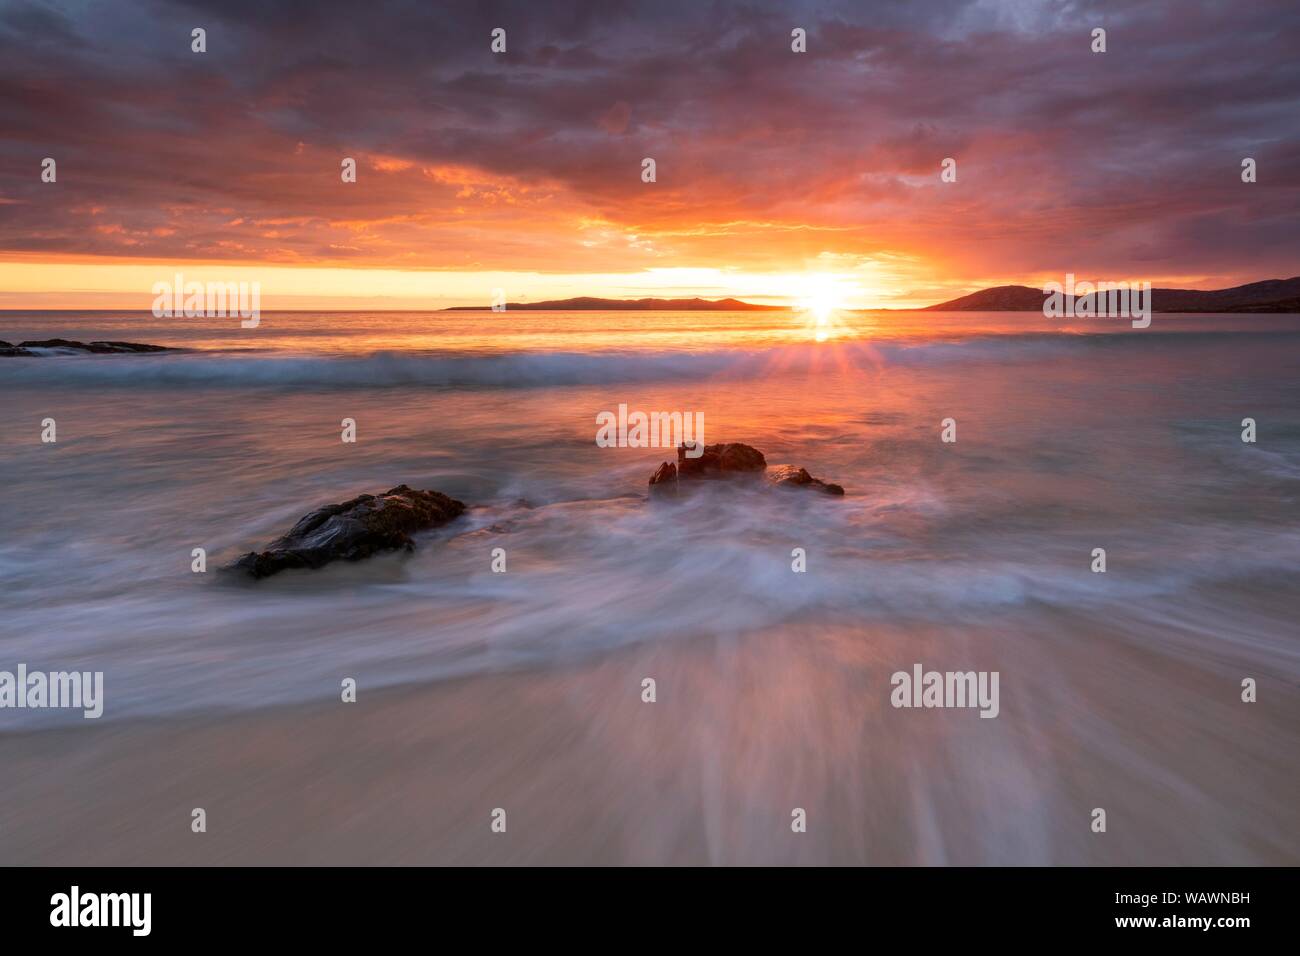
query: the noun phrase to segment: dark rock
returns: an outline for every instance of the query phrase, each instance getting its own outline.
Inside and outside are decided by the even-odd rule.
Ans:
[[[677,479],[677,468],[673,463],[663,462],[656,470],[649,480],[650,492],[654,494],[661,494],[667,492],[676,493]]]
[[[47,340],[30,340],[19,343],[19,347],[28,348],[67,348],[86,349],[87,347],[84,343],[77,341],[56,338]]]
[[[318,568],[334,560],[360,560],[382,551],[415,548],[410,533],[446,524],[466,511],[463,503],[435,491],[414,490],[405,485],[400,485],[381,495],[364,494],[343,503],[324,506],[303,517],[283,536],[272,542],[265,551],[247,553],[227,567],[260,578],[291,568]]]
[[[739,443],[726,443],[705,446],[698,457],[687,456],[687,446],[683,444],[677,448],[677,464],[663,462],[649,480],[651,494],[658,495],[675,495],[679,489],[679,480],[712,480],[743,475],[751,477],[761,474],[766,466],[762,453],[750,446]]]
[[[688,456],[686,445],[679,446],[677,450],[677,470],[680,478],[719,478],[726,474],[762,472],[767,465],[763,454],[751,446],[739,443],[725,443],[705,446],[701,455],[693,458]]]
[[[40,355],[29,349],[65,349],[97,354],[134,353],[152,353],[175,350],[169,347],[146,344],[115,341],[98,341],[87,343],[71,340],[57,338],[45,340],[31,340],[22,342],[17,346],[13,346],[8,343],[0,343],[0,355],[14,356],[18,355],[25,356]]]
[[[687,457],[685,445],[677,447],[677,464],[663,462],[649,479],[649,494],[658,497],[675,497],[684,486],[698,480],[715,480],[727,478],[753,478],[764,476],[774,486],[797,487],[810,487],[832,495],[844,495],[844,490],[840,485],[828,483],[811,476],[805,469],[787,465],[768,466],[764,455],[754,447],[739,443],[706,445],[698,458]]]
[[[765,473],[765,478],[777,486],[798,487],[811,487],[831,495],[844,495],[844,489],[838,484],[828,483],[813,477],[806,469],[789,465],[772,465]]]

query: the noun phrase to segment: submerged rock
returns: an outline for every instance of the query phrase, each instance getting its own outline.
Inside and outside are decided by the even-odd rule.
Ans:
[[[79,341],[56,338],[47,340],[35,340],[23,341],[16,346],[6,342],[0,342],[0,356],[38,356],[42,354],[32,349],[56,349],[97,354],[136,353],[151,353],[176,350],[169,347],[147,344],[116,341],[97,341],[85,343]]]
[[[444,525],[465,512],[464,503],[435,491],[415,490],[402,484],[381,495],[364,494],[345,502],[321,507],[303,517],[283,536],[272,542],[265,551],[247,553],[233,562],[227,569],[245,572],[255,578],[263,578],[290,568],[318,568],[334,560],[360,560],[382,551],[415,548],[410,533]]]
[[[677,448],[677,463],[663,462],[649,479],[649,494],[658,497],[673,497],[680,493],[683,485],[700,480],[715,480],[727,478],[766,478],[773,486],[796,487],[810,487],[831,495],[844,495],[844,490],[841,485],[828,483],[813,477],[805,469],[787,465],[768,466],[762,453],[751,446],[740,443],[724,443],[705,446],[701,455],[693,458],[687,456],[685,444]]]
[[[765,478],[775,485],[794,487],[810,487],[830,495],[844,495],[844,488],[837,484],[825,482],[812,476],[805,468],[788,465],[773,465],[765,473]]]

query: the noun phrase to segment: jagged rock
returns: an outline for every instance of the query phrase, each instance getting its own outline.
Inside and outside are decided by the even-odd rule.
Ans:
[[[768,466],[764,455],[754,447],[739,443],[726,443],[706,446],[699,457],[689,458],[684,445],[678,447],[676,464],[663,462],[649,479],[649,493],[656,497],[677,495],[684,485],[699,480],[714,480],[726,478],[755,478],[762,475],[774,486],[799,487],[811,487],[832,495],[844,495],[844,490],[840,485],[828,483],[812,477],[805,469],[788,465]]]
[[[334,560],[360,560],[382,551],[415,548],[410,533],[444,525],[465,512],[465,504],[436,491],[414,490],[402,484],[381,495],[364,494],[343,503],[324,506],[304,516],[283,536],[275,540],[264,551],[247,553],[227,567],[260,579],[291,568],[318,568]]]
[[[668,483],[676,483],[678,473],[676,465],[668,462],[663,462],[656,470],[649,480],[649,484],[653,491],[656,486]]]
[[[138,353],[151,353],[175,350],[169,347],[147,344],[116,341],[98,341],[87,343],[78,341],[55,338],[56,339],[23,341],[16,346],[6,342],[0,342],[0,356],[40,356],[39,352],[30,351],[34,349],[62,349],[97,354]]]

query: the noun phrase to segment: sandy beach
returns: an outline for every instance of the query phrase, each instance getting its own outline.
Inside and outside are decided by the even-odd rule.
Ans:
[[[1293,690],[1263,672],[1261,704],[1242,705],[1225,675],[1092,632],[1101,655],[1060,636],[1088,624],[1066,619],[1033,661],[1011,653],[995,633],[860,634],[828,629],[755,635],[745,642],[699,637],[618,652],[571,665],[379,691],[361,687],[358,699],[240,714],[134,721],[0,736],[0,860],[7,864],[902,864],[1296,864],[1300,853],[1289,835],[1300,831],[1293,753],[1300,713]],[[888,674],[898,661],[932,657],[957,638],[978,665],[1004,668],[1001,718],[981,721],[973,711],[898,711],[888,705]],[[1109,811],[1108,833],[1090,833],[1089,812],[1099,804]],[[658,702],[641,702],[641,679],[656,678]],[[194,807],[207,810],[207,833],[189,830]],[[794,807],[807,810],[807,833],[790,831]],[[506,833],[490,832],[491,812],[506,809]]]

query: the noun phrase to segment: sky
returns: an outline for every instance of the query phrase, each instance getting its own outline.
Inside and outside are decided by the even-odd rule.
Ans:
[[[149,308],[157,280],[259,281],[264,308],[426,308],[488,304],[498,288],[510,302],[575,296],[731,296],[778,304],[827,293],[849,308],[927,305],[990,285],[1079,278],[1207,289],[1300,274],[1300,10],[1294,0],[1076,2],[959,0],[880,2],[751,2],[584,0],[445,2],[208,0],[175,2],[0,0],[0,308]],[[1257,182],[1241,182],[1244,157],[1256,160]],[[791,51],[793,29],[806,30],[807,53]],[[191,51],[193,28],[206,30],[206,53]],[[356,183],[342,182],[341,162],[356,159]],[[493,29],[505,29],[506,53],[491,51]],[[1106,30],[1106,53],[1092,52],[1094,28]],[[42,182],[43,159],[56,160],[56,182]],[[655,183],[642,182],[643,159],[655,159]],[[956,182],[940,179],[944,159],[955,159]]]

